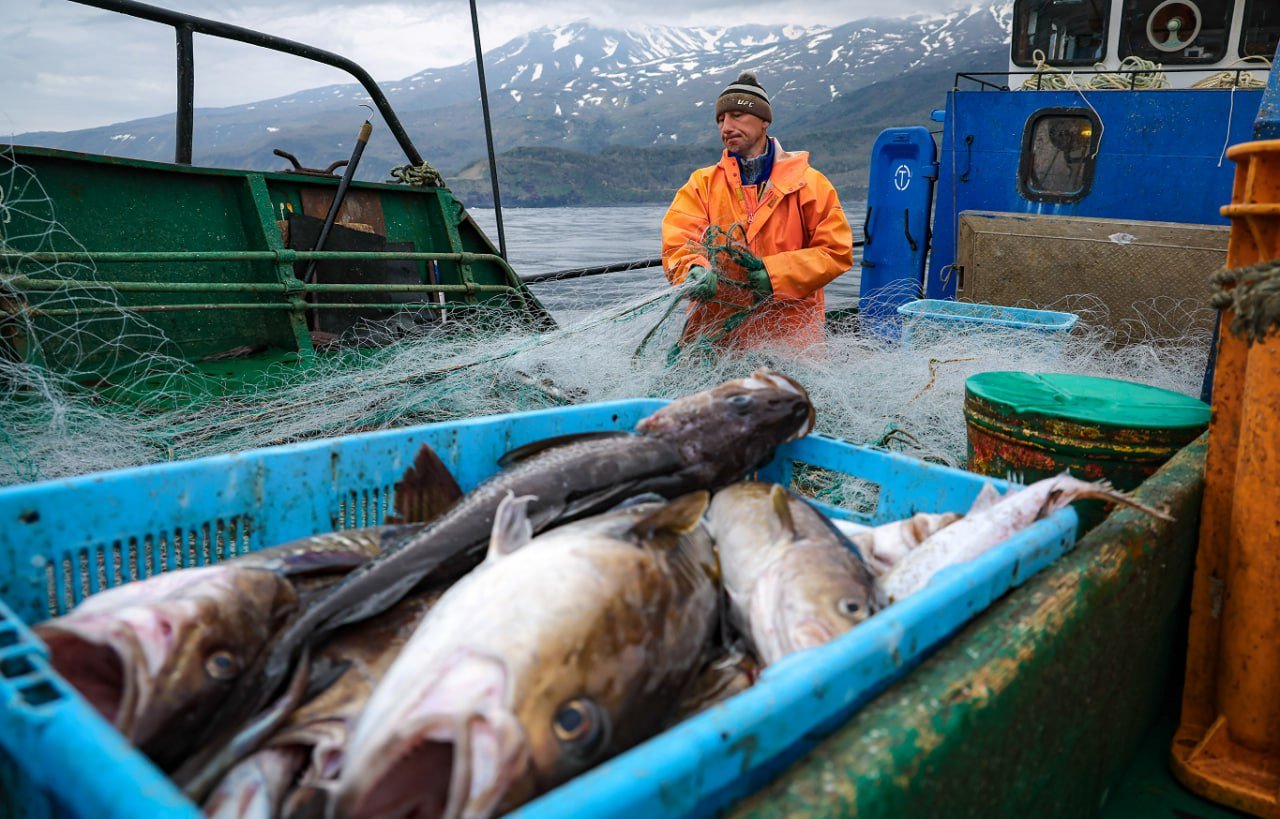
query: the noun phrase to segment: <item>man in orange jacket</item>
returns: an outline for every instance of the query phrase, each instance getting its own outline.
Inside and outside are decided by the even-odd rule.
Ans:
[[[673,284],[689,283],[692,301],[683,340],[705,338],[722,348],[746,348],[781,342],[793,349],[821,344],[825,327],[823,287],[852,266],[852,233],[832,183],[808,164],[808,152],[787,152],[766,132],[773,119],[768,96],[753,74],[747,71],[721,92],[716,105],[716,119],[725,150],[718,164],[696,170],[677,193],[662,223],[664,273]],[[729,254],[714,248],[727,237],[734,248]]]

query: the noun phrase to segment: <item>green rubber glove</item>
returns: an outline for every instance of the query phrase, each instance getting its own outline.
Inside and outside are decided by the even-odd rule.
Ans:
[[[761,262],[759,268],[748,268],[744,267],[748,283],[758,296],[763,298],[767,298],[773,295],[772,283],[766,270]]]
[[[689,286],[689,294],[691,298],[702,300],[712,299],[716,295],[718,284],[718,279],[716,275],[711,269],[701,266],[696,266],[691,268],[686,278],[686,282]]]

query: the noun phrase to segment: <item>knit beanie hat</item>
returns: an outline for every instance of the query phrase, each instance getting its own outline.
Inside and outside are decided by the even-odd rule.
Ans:
[[[772,122],[772,113],[767,93],[760,85],[754,73],[750,72],[743,72],[734,83],[727,86],[717,99],[715,114],[717,121],[725,112],[734,111],[753,114],[768,122]]]

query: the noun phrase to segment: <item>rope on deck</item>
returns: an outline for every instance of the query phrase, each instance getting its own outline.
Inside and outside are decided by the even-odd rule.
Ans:
[[[1211,305],[1219,309],[1232,309],[1235,314],[1230,326],[1231,331],[1244,339],[1251,345],[1262,341],[1280,326],[1280,258],[1246,267],[1227,269],[1216,272],[1210,279],[1212,290]]]

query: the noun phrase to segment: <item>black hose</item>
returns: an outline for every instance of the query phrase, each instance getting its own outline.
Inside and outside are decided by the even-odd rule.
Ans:
[[[360,130],[353,151],[324,222],[313,251],[322,251],[334,223],[358,164],[372,131],[372,124],[366,119]],[[303,279],[305,283],[311,283],[316,272],[317,261],[313,259],[309,264]]]

